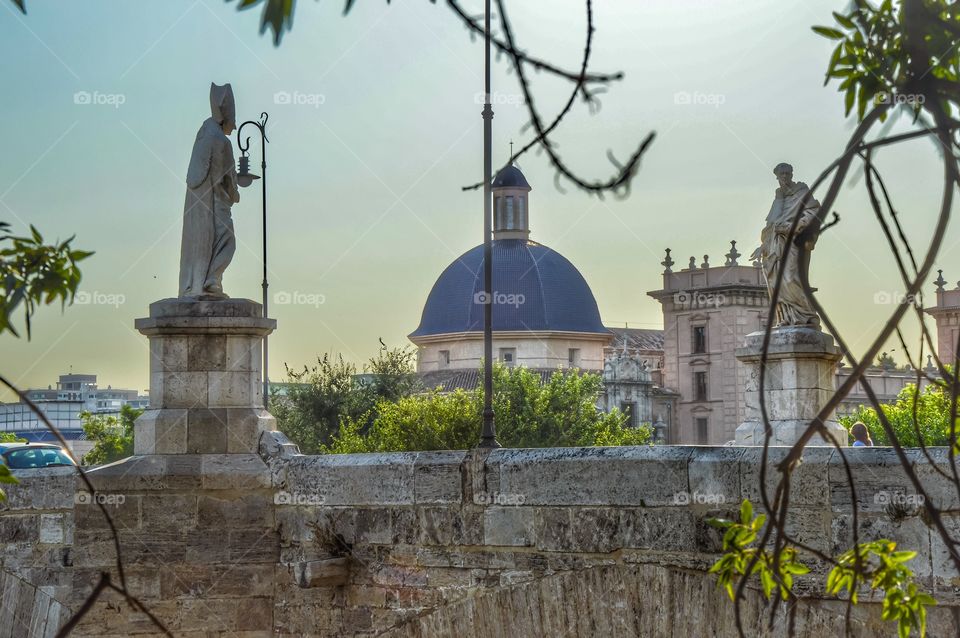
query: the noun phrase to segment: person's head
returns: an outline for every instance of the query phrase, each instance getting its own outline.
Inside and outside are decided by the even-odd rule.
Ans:
[[[860,441],[866,444],[870,445],[872,444],[867,427],[863,422],[857,421],[859,422],[854,423],[850,431],[855,440]]]
[[[773,171],[781,187],[786,187],[793,184],[793,168],[790,164],[784,163],[780,163],[775,167]]]
[[[221,86],[211,83],[210,94],[210,103],[212,116],[220,125],[225,135],[229,135],[236,129],[235,112],[235,103],[231,85],[228,83]]]

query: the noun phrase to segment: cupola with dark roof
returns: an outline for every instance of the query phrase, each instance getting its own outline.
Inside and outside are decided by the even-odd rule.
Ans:
[[[525,239],[530,235],[529,222],[529,215],[528,194],[532,189],[519,168],[512,164],[499,171],[492,184],[492,188],[494,212],[494,239]]]

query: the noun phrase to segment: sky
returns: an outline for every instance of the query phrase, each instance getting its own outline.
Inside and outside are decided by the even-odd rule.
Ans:
[[[99,374],[100,386],[147,388],[148,341],[132,328],[152,301],[176,295],[185,172],[196,131],[207,116],[209,83],[232,83],[240,122],[268,111],[268,182],[270,310],[279,327],[270,340],[270,378],[282,379],[285,363],[297,369],[329,351],[361,365],[384,343],[406,346],[434,280],[453,259],[482,241],[482,195],[460,187],[478,181],[482,171],[482,48],[443,4],[414,0],[359,2],[346,17],[339,2],[298,2],[293,26],[279,47],[259,31],[259,9],[237,12],[235,2],[168,0],[163,3],[28,1],[28,16],[0,0],[0,73],[3,123],[0,150],[0,217],[22,232],[32,223],[50,240],[76,234],[75,247],[97,252],[83,264],[80,304],[40,309],[32,341],[0,335],[0,368],[23,387],[46,387],[67,371]],[[661,287],[663,250],[669,247],[678,263],[707,254],[718,264],[734,239],[745,256],[755,247],[776,186],[772,168],[784,160],[795,167],[795,179],[810,183],[843,149],[856,121],[843,113],[842,96],[822,82],[832,44],[809,30],[847,3],[822,0],[610,0],[596,4],[593,71],[624,71],[624,80],[611,84],[595,114],[579,103],[555,138],[564,160],[590,180],[611,176],[607,152],[626,158],[648,132],[657,134],[626,199],[597,199],[571,188],[558,190],[547,158],[531,154],[518,162],[533,188],[530,198],[531,238],[560,252],[577,266],[593,289],[605,325],[662,328],[659,304],[645,294]],[[854,350],[865,350],[903,291],[856,170],[835,206],[843,221],[820,240],[813,256],[810,278]],[[878,158],[911,240],[924,247],[932,232],[940,196],[937,151],[926,141],[899,146]],[[507,4],[519,43],[530,53],[572,70],[578,66],[585,27],[584,4],[573,0],[529,0]],[[245,190],[233,213],[239,247],[223,283],[230,296],[261,299],[260,185]],[[494,165],[507,160],[510,142],[530,139],[515,77],[501,58],[494,66]],[[539,74],[533,76],[533,91],[544,114],[560,109],[570,85]],[[937,263],[950,282],[960,278],[960,241],[953,224]],[[251,152],[254,167],[261,161],[256,139]],[[916,342],[917,327],[907,324],[905,333]],[[481,2],[464,2],[479,14]],[[892,132],[911,127],[901,119]]]

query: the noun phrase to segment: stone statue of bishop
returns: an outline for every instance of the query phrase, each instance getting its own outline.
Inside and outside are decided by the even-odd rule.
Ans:
[[[222,286],[222,277],[234,254],[236,245],[231,210],[233,204],[240,201],[232,145],[228,136],[236,129],[234,97],[230,83],[220,86],[211,83],[210,92],[211,117],[205,120],[197,133],[187,173],[187,188],[184,209],[179,282],[179,298],[227,298]]]

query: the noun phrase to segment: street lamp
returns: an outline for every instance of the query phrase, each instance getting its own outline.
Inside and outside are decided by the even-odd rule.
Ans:
[[[485,99],[482,113],[484,128],[484,288],[484,401],[481,439],[478,446],[482,448],[500,448],[496,435],[492,397],[493,392],[492,365],[493,348],[492,343],[492,240],[491,235],[492,187],[492,127],[493,111],[491,101],[491,0],[485,0],[485,28],[484,32],[485,50]]]
[[[250,159],[248,153],[250,142],[249,136],[244,141],[241,135],[242,129],[250,123],[258,129],[261,139],[262,207],[262,295],[263,317],[268,317],[267,243],[267,206],[266,183],[266,159],[265,144],[269,141],[264,130],[269,116],[262,111],[260,121],[245,121],[237,130],[237,143],[241,154],[237,182],[240,187],[247,187],[261,177],[250,172],[249,167]],[[262,345],[263,385],[263,402],[265,409],[268,405],[269,380],[268,371],[268,337],[264,336]]]

